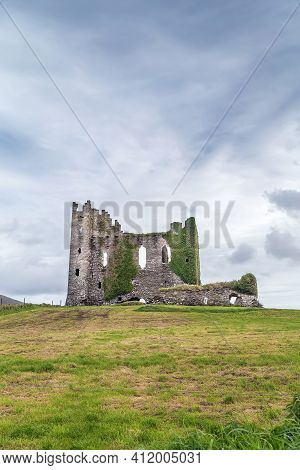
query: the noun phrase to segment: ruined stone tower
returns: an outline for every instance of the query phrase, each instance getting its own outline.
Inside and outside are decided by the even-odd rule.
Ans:
[[[192,284],[196,285],[200,283],[200,269],[198,235],[194,217],[187,219],[183,228],[182,223],[172,223],[169,232],[163,233],[139,234],[123,233],[117,220],[113,225],[109,214],[105,211],[100,212],[92,207],[88,200],[84,205],[82,211],[78,210],[78,204],[73,203],[72,218],[67,305],[99,305],[105,302],[119,302],[132,299],[143,299],[147,302],[152,302],[159,298],[159,289],[184,284]],[[141,264],[141,251],[145,253],[145,264]]]
[[[132,300],[143,300],[149,303],[160,303],[190,305],[235,305],[251,307],[261,306],[257,298],[257,281],[253,274],[247,273],[238,280],[200,285],[200,269],[198,235],[194,217],[186,220],[184,226],[178,222],[173,222],[167,232],[144,234],[123,233],[117,220],[113,225],[109,215],[104,209],[101,213],[92,207],[88,200],[82,210],[78,210],[78,204],[73,203],[71,234],[68,292],[66,305],[100,305],[104,303],[116,303]]]

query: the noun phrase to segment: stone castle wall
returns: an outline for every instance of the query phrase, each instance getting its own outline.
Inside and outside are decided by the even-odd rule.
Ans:
[[[151,300],[156,294],[160,287],[170,287],[183,283],[179,276],[176,275],[170,268],[168,263],[162,263],[162,251],[163,247],[168,245],[162,234],[148,234],[146,235],[138,235],[134,238],[138,247],[143,246],[146,248],[146,265],[144,269],[140,268],[138,274],[133,281],[133,289],[131,293],[131,297],[143,298],[147,302]],[[138,250],[136,250],[136,260],[138,265]]]
[[[172,304],[190,306],[198,306],[202,305],[213,306],[228,306],[257,307],[262,307],[262,306],[254,295],[244,294],[229,288],[221,288],[217,287],[208,289],[194,290],[186,289],[185,291],[182,287],[175,289],[164,291],[157,290],[149,292],[145,297],[142,297],[139,290],[134,290],[131,294],[126,294],[118,298],[113,299],[107,303],[112,304],[128,301],[135,300],[142,298],[148,303],[155,304]]]
[[[101,305],[104,301],[104,287],[105,279],[109,274],[109,263],[115,249],[117,238],[125,239],[130,237],[130,242],[135,246],[134,259],[139,271],[132,282],[134,287],[130,293],[118,295],[115,300],[119,301],[132,298],[143,298],[150,302],[161,287],[169,287],[182,284],[182,280],[169,268],[169,263],[162,260],[162,248],[168,245],[163,233],[143,234],[133,234],[123,233],[118,222],[113,225],[108,213],[104,211],[100,214],[98,210],[92,208],[89,200],[83,207],[83,211],[78,211],[78,204],[73,204],[70,253],[69,274],[67,305]],[[146,265],[143,270],[139,265],[139,249],[143,245],[146,250]],[[107,256],[107,266],[104,266],[104,252]]]
[[[103,303],[104,297],[103,282],[106,271],[104,264],[104,251],[109,255],[114,238],[120,237],[120,227],[118,223],[112,226],[112,221],[107,212],[103,211],[101,213],[92,207],[89,200],[83,207],[83,211],[78,211],[78,204],[73,204],[72,218],[70,251],[69,272],[67,305],[93,304],[97,305]]]
[[[214,287],[216,288],[193,290],[188,289],[184,290],[181,288],[168,291],[160,291],[158,295],[153,299],[153,303],[159,303],[185,305],[189,305],[193,306],[200,305],[205,305],[228,306],[232,305],[248,307],[262,307],[254,295],[244,294],[230,288],[226,288]]]

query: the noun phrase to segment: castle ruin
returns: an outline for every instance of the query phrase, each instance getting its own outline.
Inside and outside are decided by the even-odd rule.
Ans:
[[[252,274],[247,274],[237,281],[202,286],[200,280],[200,264],[197,226],[193,217],[186,220],[184,226],[178,222],[172,223],[168,232],[137,234],[123,232],[118,221],[113,224],[108,211],[93,209],[88,200],[79,211],[77,203],[73,203],[71,233],[68,291],[66,305],[100,305],[135,300],[139,300],[149,303],[162,303],[192,305],[229,305],[258,306],[256,279]]]

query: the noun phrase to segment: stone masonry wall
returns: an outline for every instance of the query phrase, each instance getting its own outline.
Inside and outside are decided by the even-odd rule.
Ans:
[[[114,226],[109,215],[105,210],[101,213],[97,210],[92,208],[89,200],[83,207],[82,211],[78,211],[78,204],[73,204],[72,218],[70,252],[69,270],[68,291],[66,305],[95,305],[102,304],[104,299],[103,282],[106,272],[106,268],[103,263],[104,259],[104,251],[109,256],[110,251],[113,244],[113,240],[120,235],[120,225],[116,222]]]
[[[155,233],[153,234],[146,234],[136,235],[133,237],[133,241],[136,245],[135,260],[138,266],[139,260],[139,248],[142,246],[146,248],[146,265],[144,269],[140,268],[138,274],[133,281],[133,290],[129,294],[121,295],[111,301],[111,303],[137,298],[141,298],[148,302],[152,302],[161,287],[171,287],[177,285],[183,284],[183,281],[171,270],[169,265],[170,259],[165,264],[162,259],[162,248],[169,245],[161,233]]]
[[[113,225],[108,213],[104,211],[100,214],[98,210],[92,208],[89,200],[83,207],[82,211],[78,210],[78,204],[73,204],[70,253],[68,293],[66,305],[101,305],[104,301],[104,280],[108,274],[109,261],[114,249],[116,239],[130,237],[131,241],[136,247],[134,254],[134,259],[138,269],[138,274],[133,280],[133,290],[128,294],[121,294],[112,301],[119,301],[135,297],[143,298],[147,301],[152,301],[160,287],[169,287],[184,283],[170,268],[168,262],[163,262],[162,248],[169,246],[162,233],[144,234],[131,234],[123,233],[118,222]],[[139,265],[139,249],[142,245],[146,248],[146,267],[142,270]],[[107,266],[104,266],[104,252],[107,252]]]
[[[216,287],[216,288],[191,290],[189,289],[183,290],[182,288],[165,291],[161,291],[153,298],[153,303],[177,304],[180,305],[212,305],[227,306],[232,305],[230,301],[231,297],[236,298],[234,305],[248,307],[262,307],[255,296],[241,293],[230,288]]]

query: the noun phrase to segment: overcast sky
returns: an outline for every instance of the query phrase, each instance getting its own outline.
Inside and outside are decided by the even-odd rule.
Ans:
[[[102,151],[114,172],[107,166],[7,14],[0,7],[0,208],[0,294],[36,302],[66,300],[68,251],[64,246],[64,207],[66,202],[92,200],[97,208],[104,201],[116,201],[120,207],[119,221],[128,229],[122,208],[127,201],[181,201],[189,207],[194,200],[207,201],[211,210],[208,218],[201,210],[196,213],[200,237],[203,243],[205,230],[210,230],[210,244],[201,249],[201,282],[236,279],[246,272],[253,272],[258,278],[260,299],[265,306],[300,308],[300,189],[299,185],[300,169],[300,10],[296,13],[173,196],[172,192],[240,88],[247,79],[296,5],[298,0],[159,0],[91,0],[87,2],[83,0],[6,0],[4,5],[82,123]],[[215,201],[220,201],[223,212],[231,200],[235,202],[227,224],[233,246],[222,236],[219,248],[214,241]],[[165,206],[158,211],[158,230],[165,230]],[[153,229],[148,212],[144,212],[141,224],[144,231]],[[127,190],[126,195],[115,174]]]

